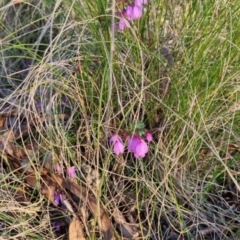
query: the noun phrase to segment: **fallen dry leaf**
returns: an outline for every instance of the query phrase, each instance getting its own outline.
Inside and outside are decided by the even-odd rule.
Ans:
[[[74,220],[70,223],[69,230],[69,240],[85,240],[83,231],[81,223],[79,220],[76,219]]]
[[[135,234],[129,223],[127,223],[127,222],[121,211],[115,206],[114,208],[113,215],[114,219],[116,222],[119,229],[121,233],[121,236],[125,238],[130,238],[132,239]]]
[[[22,184],[16,191],[14,195],[14,199],[20,203],[22,204],[26,204],[30,202],[30,200],[28,196],[26,195],[25,186]]]
[[[77,184],[66,179],[64,179],[60,176],[56,174],[52,174],[52,179],[58,183],[58,185],[68,190],[73,194],[81,199],[88,207],[94,215],[98,220],[99,228],[100,228],[103,235],[103,239],[106,240],[110,240],[115,239],[110,219],[107,214],[104,208],[101,204],[98,204],[98,202],[95,196],[90,193],[89,192],[86,188],[82,187]]]
[[[2,116],[0,118],[0,127],[3,127],[7,117],[6,115]]]
[[[46,186],[46,185],[41,188],[41,193],[48,198],[49,201],[55,205],[54,196],[55,190],[56,192],[56,187],[53,185]]]

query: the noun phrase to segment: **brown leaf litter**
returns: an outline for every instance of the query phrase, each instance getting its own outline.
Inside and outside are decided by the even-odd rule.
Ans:
[[[50,202],[54,204],[54,195],[55,191],[60,190],[70,203],[74,203],[76,210],[75,214],[76,218],[69,226],[69,240],[81,240],[85,239],[80,221],[81,217],[81,211],[78,206],[73,200],[69,193],[80,199],[86,205],[93,215],[98,221],[99,229],[101,230],[104,240],[109,240],[114,239],[114,233],[110,219],[103,206],[104,205],[99,204],[95,196],[91,193],[89,189],[69,180],[65,179],[57,174],[51,172],[49,165],[43,166],[37,166],[38,172],[32,165],[30,159],[34,152],[34,144],[31,144],[24,148],[15,144],[15,140],[21,137],[23,133],[27,131],[25,128],[23,132],[19,131],[17,135],[10,129],[6,128],[5,124],[8,117],[12,113],[8,113],[0,117],[0,126],[1,130],[0,141],[0,154],[9,167],[9,171],[13,171],[24,179],[23,188],[18,190],[15,199],[21,202],[25,202],[29,200],[24,193],[24,188],[27,186],[36,189],[47,198]],[[32,126],[30,122],[27,126]],[[40,184],[38,183],[40,178]]]

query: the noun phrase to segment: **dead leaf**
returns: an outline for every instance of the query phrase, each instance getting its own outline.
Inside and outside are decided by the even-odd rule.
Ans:
[[[70,223],[69,230],[69,240],[85,240],[82,226],[80,221],[76,219],[74,220]]]
[[[43,186],[41,189],[41,193],[48,198],[48,199],[51,203],[55,204],[54,198],[54,194],[56,189],[56,187],[52,185],[48,186]]]
[[[103,235],[103,240],[110,240],[115,239],[110,219],[105,210],[103,206],[99,204],[95,196],[89,192],[86,188],[68,180],[67,180],[56,174],[51,174],[46,168],[42,167],[39,172],[34,171],[31,166],[27,153],[32,154],[31,148],[28,148],[28,150],[21,148],[16,146],[12,143],[7,141],[5,144],[0,141],[0,153],[6,156],[7,160],[12,168],[12,170],[19,170],[19,174],[25,173],[25,181],[29,187],[31,187],[39,191],[48,198],[49,201],[54,204],[54,194],[56,190],[60,187],[64,190],[69,190],[73,194],[81,199],[84,203],[91,211],[94,215],[98,221],[99,227]],[[67,205],[70,212],[74,212],[69,202],[66,200],[65,204]]]
[[[76,196],[80,198],[88,207],[98,220],[98,223],[100,228],[103,235],[103,239],[106,240],[110,240],[115,239],[110,219],[107,214],[104,208],[101,204],[99,205],[97,200],[95,196],[89,192],[86,188],[68,180],[64,179],[58,175],[56,174],[52,174],[53,180],[54,180],[61,186],[66,189],[70,191]]]
[[[3,115],[5,116],[1,116],[0,119],[0,127],[3,127],[5,123],[7,116]]]
[[[27,196],[24,188],[26,187],[22,184],[16,191],[14,195],[14,199],[20,203],[22,204],[26,204],[30,202],[30,200],[28,196]]]
[[[12,130],[8,130],[4,128],[1,128],[0,133],[0,141],[7,142],[7,141],[11,141],[15,139],[14,134]]]
[[[126,222],[126,220],[121,211],[119,211],[119,210],[115,205],[114,209],[113,214],[114,219],[116,222],[121,233],[121,236],[125,238],[133,238],[133,237],[135,234],[132,229],[129,223]]]

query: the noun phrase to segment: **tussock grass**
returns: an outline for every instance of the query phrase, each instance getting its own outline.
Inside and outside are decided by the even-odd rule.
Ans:
[[[61,164],[67,167],[75,164],[78,175],[78,181],[92,189],[112,217],[117,236],[121,238],[114,214],[117,209],[137,228],[136,232],[146,239],[217,239],[239,239],[239,205],[238,204],[239,180],[239,74],[239,2],[235,1],[150,1],[146,8],[146,13],[125,32],[111,31],[112,13],[112,4],[116,4],[116,13],[122,7],[121,2],[112,3],[105,1],[50,1],[44,0],[19,3],[6,8],[7,0],[0,7],[1,24],[0,41],[1,112],[5,112],[6,106],[18,109],[18,113],[9,125],[18,130],[24,121],[30,122],[34,117],[34,125],[30,129],[27,136],[23,136],[17,143],[27,149],[29,144],[37,148],[30,164],[38,172],[43,164],[38,162],[41,156],[46,162],[50,155],[53,164]],[[31,200],[25,207],[18,204],[14,197],[15,188],[13,183],[20,183],[22,178],[4,169],[1,175],[1,223],[5,226],[0,234],[8,239],[53,239],[58,236],[50,226],[53,219],[59,216],[37,191],[25,189]],[[137,160],[127,153],[120,157],[113,156],[108,143],[108,139],[112,133],[128,130],[142,120],[153,135],[154,139],[146,158]],[[91,223],[91,228],[85,221],[87,238],[98,239],[97,226]],[[10,198],[15,212],[3,210],[9,203]],[[40,152],[40,147],[45,149],[44,153]],[[129,214],[135,219],[129,220]],[[68,219],[67,214],[61,213]]]

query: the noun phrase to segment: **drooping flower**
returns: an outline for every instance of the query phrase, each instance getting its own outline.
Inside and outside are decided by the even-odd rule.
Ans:
[[[153,140],[152,136],[148,131],[145,135],[146,140],[149,142],[151,142]]]
[[[119,21],[119,29],[122,31],[124,31],[124,29],[130,27],[130,24],[128,20],[123,16],[122,16]]]
[[[141,158],[145,157],[145,156],[148,151],[148,147],[146,143],[141,137],[137,136],[133,136],[129,141],[128,148],[129,151],[134,153],[134,157],[137,158]]]
[[[120,136],[116,134],[112,136],[111,137],[109,141],[111,142],[109,143],[113,145],[113,152],[117,155],[118,155],[124,152],[124,145],[122,140]]]
[[[132,136],[134,137],[127,139],[129,140],[128,145],[128,151],[133,152],[134,152],[136,145],[138,144],[139,138],[138,136]]]
[[[67,170],[67,174],[69,178],[75,178],[76,176],[76,170],[75,166],[71,166],[73,167],[69,167]]]
[[[62,194],[59,193],[55,191],[54,194],[54,203],[57,207],[60,203],[61,205],[63,202]]]
[[[120,18],[118,25],[119,29],[122,31],[124,31],[125,28],[130,27],[130,23],[129,21],[141,18],[143,13],[143,5],[147,4],[148,0],[134,0],[134,2],[130,5],[129,5],[120,12],[117,14]],[[116,28],[116,26],[113,26],[113,30],[117,29]]]
[[[145,156],[148,151],[148,147],[146,143],[143,139],[140,139],[136,145],[135,148],[134,152],[134,156],[137,158],[141,158],[145,157]]]
[[[126,15],[129,20],[132,20],[140,18],[142,15],[143,10],[142,6],[134,5],[133,6],[129,5],[126,9]]]

